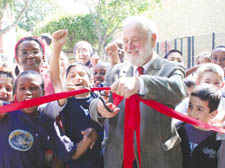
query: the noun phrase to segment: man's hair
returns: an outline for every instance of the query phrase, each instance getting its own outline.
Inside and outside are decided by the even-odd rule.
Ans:
[[[217,110],[218,107],[220,102],[221,96],[221,90],[220,90],[213,85],[211,84],[203,83],[205,84],[202,84],[194,88],[191,94],[191,96],[193,96],[197,97],[203,101],[207,101],[208,102],[208,106],[210,110],[210,113],[216,110]]]
[[[206,63],[204,64],[203,64],[198,68],[197,73],[197,79],[200,80],[198,79],[202,78],[203,74],[206,72],[212,72],[216,73],[220,78],[222,82],[224,78],[224,71],[219,65],[212,63]]]
[[[182,57],[182,52],[176,49],[171,49],[173,50],[169,50],[165,55],[164,58],[167,59],[170,54],[175,53],[179,53]]]
[[[75,62],[77,63],[71,64],[69,65],[66,71],[66,77],[67,77],[71,69],[71,68],[76,67],[78,66],[84,70],[85,70],[85,71],[87,74],[90,80],[92,76],[91,77],[91,73],[89,67],[86,66],[80,63]]]
[[[50,46],[52,42],[52,37],[49,33],[45,33],[41,35],[41,39],[45,41],[48,46]]]
[[[124,28],[131,25],[137,25],[135,26],[140,27],[144,30],[145,30],[148,36],[148,40],[152,35],[152,34],[156,34],[156,37],[158,37],[157,29],[154,23],[155,22],[152,22],[149,18],[142,16],[130,16],[126,18],[123,22],[123,28]],[[157,38],[156,39],[157,41]]]

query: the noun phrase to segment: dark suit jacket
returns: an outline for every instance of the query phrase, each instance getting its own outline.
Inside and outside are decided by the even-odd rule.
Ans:
[[[140,107],[141,115],[141,126],[140,130],[141,138],[141,160],[142,168],[182,168],[182,153],[179,145],[181,141],[178,135],[175,127],[172,123],[172,119],[164,115],[141,103]],[[152,99],[157,101],[172,108],[181,101],[185,94],[185,87],[183,82],[184,72],[183,66],[166,60],[161,58],[156,54],[144,75],[138,76],[144,80],[144,85],[146,93],[143,97],[146,99]],[[125,101],[122,101],[119,106],[120,108],[118,115],[113,118],[109,119],[109,124],[108,139],[106,143],[106,149],[104,159],[104,164],[105,168],[121,168],[123,161],[124,124],[124,113]],[[108,73],[106,77],[106,84],[111,85],[114,81],[123,76],[134,76],[134,69],[132,65],[127,63],[115,65]],[[96,110],[96,104],[97,100],[95,100],[91,103],[90,110],[92,119],[102,124],[102,119],[100,120]]]

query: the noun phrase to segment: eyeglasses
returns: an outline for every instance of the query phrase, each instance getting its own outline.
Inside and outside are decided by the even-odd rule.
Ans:
[[[41,52],[40,50],[32,50],[30,51],[26,50],[22,50],[21,55],[23,56],[27,56],[31,54],[35,56],[39,55]]]

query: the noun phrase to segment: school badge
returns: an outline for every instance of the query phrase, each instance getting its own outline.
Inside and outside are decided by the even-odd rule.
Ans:
[[[9,141],[9,145],[14,149],[20,151],[27,151],[32,147],[34,139],[33,138],[32,134],[28,132],[23,130],[18,129],[16,130],[15,130],[10,133],[8,141]]]

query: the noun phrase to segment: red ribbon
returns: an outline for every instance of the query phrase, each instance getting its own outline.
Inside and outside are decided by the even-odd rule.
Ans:
[[[91,91],[109,90],[111,89],[109,87],[105,87],[103,88],[96,88],[86,89],[71,91],[63,92],[50,95],[34,98],[32,99],[19,102],[16,102],[12,104],[10,104],[0,107],[0,114],[3,113],[9,112],[10,111],[14,111],[20,109],[26,108],[28,107],[40,105],[46,103],[57,100],[73,96],[75,96],[75,95]]]
[[[134,131],[136,131],[136,135],[138,152],[139,163],[139,167],[141,167],[140,144],[140,101],[159,112],[170,117],[175,118],[190,124],[200,127],[204,129],[211,130],[222,133],[225,133],[225,129],[213,126],[208,124],[192,118],[181,113],[177,112],[170,108],[153,100],[146,100],[137,95],[133,95],[128,100],[127,98],[125,104],[124,139],[124,165],[123,163],[124,168],[131,168],[134,160],[134,156],[133,139]],[[81,90],[71,91],[59,93],[54,94],[36,98],[26,101],[18,102],[0,107],[0,113],[4,113],[17,110],[46,103],[60,99],[69,97],[73,96],[90,91],[89,89],[83,89]],[[113,94],[113,101],[116,106],[122,101],[123,97]],[[110,90],[109,86],[104,88],[91,88],[91,91],[104,90]]]
[[[125,112],[124,139],[124,158],[123,167],[126,168],[131,168],[133,167],[134,155],[133,142],[134,130],[136,131],[137,147],[138,156],[139,160],[139,167],[141,167],[140,144],[140,101],[159,112],[170,117],[175,118],[190,124],[209,130],[211,130],[222,133],[225,133],[225,129],[224,129],[210,125],[201,121],[195,119],[181,113],[177,112],[170,108],[153,100],[146,100],[137,95],[133,95],[128,99],[126,99],[125,108]]]

